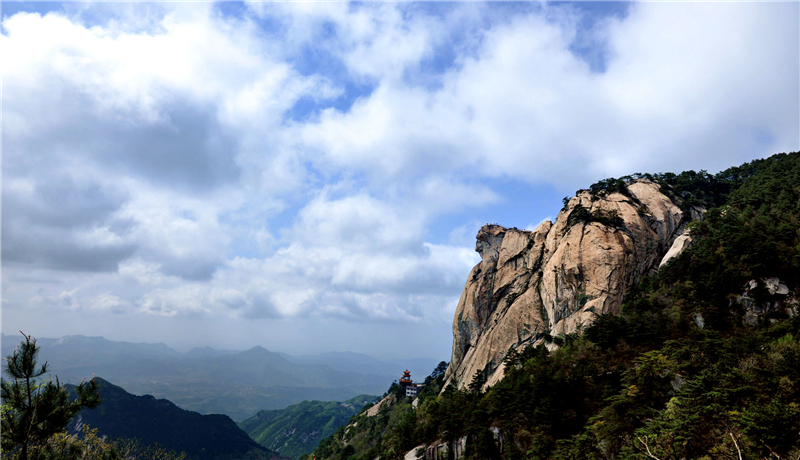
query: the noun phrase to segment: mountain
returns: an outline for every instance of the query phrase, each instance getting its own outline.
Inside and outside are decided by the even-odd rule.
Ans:
[[[70,422],[69,431],[73,434],[79,433],[84,423],[98,430],[98,435],[116,439],[138,439],[145,445],[156,443],[169,450],[186,453],[190,460],[278,459],[273,453],[257,444],[228,417],[224,415],[204,415],[179,408],[168,400],[157,399],[150,395],[136,396],[98,377],[99,392],[103,402],[94,409],[84,409]]]
[[[41,346],[40,360],[48,362],[58,367],[50,367],[54,372],[58,373],[69,368],[85,367],[96,368],[100,366],[123,362],[147,359],[155,359],[162,360],[179,358],[182,354],[162,343],[134,343],[113,341],[100,337],[91,337],[80,335],[70,335],[59,339],[37,338],[37,345]],[[3,356],[10,355],[19,343],[21,335],[17,336],[2,334],[2,350]],[[90,372],[87,377],[92,377]]]
[[[151,394],[159,398],[166,398],[183,408],[207,414],[223,413],[237,420],[243,420],[262,410],[280,409],[307,400],[342,401],[360,394],[380,393],[407,368],[420,370],[413,375],[426,375],[435,365],[432,360],[420,359],[381,361],[367,355],[352,353],[331,353],[294,357],[257,347],[244,351],[216,350],[210,347],[196,348],[183,355],[163,344],[115,342],[102,337],[68,336],[59,339],[39,338],[36,343],[41,347],[40,359],[51,364],[50,371],[63,382],[75,384],[94,375],[102,375],[136,394]],[[15,335],[2,335],[2,348],[4,355],[10,354],[20,341]]]
[[[688,204],[675,195],[668,196],[654,180],[643,178],[631,180],[604,193],[581,190],[565,204],[554,223],[546,220],[533,231],[504,228],[498,225],[486,225],[478,232],[476,250],[483,259],[472,269],[458,304],[453,325],[454,343],[452,356],[446,379],[464,389],[479,373],[491,386],[503,377],[502,361],[508,350],[543,343],[546,337],[572,333],[588,325],[601,314],[618,312],[629,288],[644,276],[655,273],[665,255],[691,222],[703,218],[705,208]]]
[[[217,356],[222,356],[229,355],[237,353],[237,351],[227,350],[217,350],[207,346],[204,347],[196,347],[185,353],[183,357],[190,358],[205,358]]]
[[[8,335],[0,332],[0,353],[4,358],[9,355],[11,355],[24,339],[21,334],[12,334]],[[60,339],[44,338],[37,338],[37,345],[42,346],[47,346]]]
[[[249,350],[224,355],[190,358],[124,360],[107,364],[70,367],[62,366],[53,371],[61,378],[69,378],[74,382],[97,373],[113,380],[136,394],[149,394],[168,399],[184,408],[204,413],[223,413],[240,421],[263,409],[279,409],[304,400],[344,400],[359,394],[381,392],[391,379],[379,376],[337,371],[323,365],[294,363],[275,353],[260,347],[255,347]]]
[[[390,382],[401,377],[404,370],[409,370],[412,375],[427,376],[436,366],[440,361],[429,358],[399,359],[381,360],[365,354],[350,352],[328,352],[323,354],[294,356],[283,355],[287,360],[299,363],[323,365],[342,372],[356,372],[384,377]]]
[[[270,351],[258,346],[244,351],[218,350],[208,347],[193,349],[183,355],[164,344],[116,342],[104,338],[75,335],[58,339],[38,338],[36,343],[41,347],[40,360],[50,362],[50,372],[63,382],[75,384],[94,375],[102,375],[136,394],[151,394],[159,398],[166,398],[183,408],[207,414],[223,413],[237,420],[243,420],[262,410],[282,409],[305,400],[342,401],[360,394],[381,394],[387,385],[401,376],[404,369],[410,369],[417,376],[425,376],[438,364],[432,359],[417,359],[382,361],[367,355],[347,352],[334,352],[296,357]],[[16,335],[2,335],[2,352],[4,356],[12,353],[20,340]]]
[[[454,358],[445,376],[429,379],[413,401],[395,384],[381,401],[320,442],[313,456],[319,459],[566,459],[799,458],[800,450],[800,152],[758,160],[711,175],[705,172],[643,174],[602,181],[566,200],[565,207],[554,224],[547,224],[530,233],[488,225],[477,236],[483,262],[471,273],[454,319]],[[640,191],[651,190],[649,199]]]
[[[224,380],[272,386],[319,387],[329,387],[340,386],[343,381],[351,385],[356,386],[382,380],[378,377],[351,372],[347,373],[334,370],[326,366],[313,364],[300,364],[289,361],[278,354],[258,346],[243,352],[225,356],[212,357],[205,360],[203,369],[193,369],[197,374],[207,378],[213,375]]]
[[[262,411],[238,424],[249,436],[261,445],[278,453],[295,459],[314,450],[322,439],[332,434],[341,426],[345,424],[366,405],[376,401],[376,396],[360,395],[343,402],[304,401],[280,410],[268,410]]]

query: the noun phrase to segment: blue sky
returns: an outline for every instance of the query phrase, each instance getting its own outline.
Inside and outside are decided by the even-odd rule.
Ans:
[[[633,173],[707,169],[712,172],[778,152],[799,149],[798,3],[616,3],[612,2],[408,3],[78,3],[2,2],[3,95],[2,332],[50,337],[81,333],[131,341],[163,341],[177,347],[247,348],[256,345],[292,353],[350,350],[388,357],[419,356],[448,359],[452,316],[469,270],[479,259],[473,248],[476,231],[487,222],[528,229],[557,216],[563,197],[602,178]],[[412,345],[396,347],[400,334]]]

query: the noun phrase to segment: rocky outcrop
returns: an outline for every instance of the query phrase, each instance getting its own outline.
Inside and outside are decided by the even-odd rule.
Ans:
[[[758,280],[752,279],[745,285],[743,293],[734,297],[735,302],[744,307],[745,314],[742,320],[743,324],[753,326],[757,325],[761,320],[768,317],[772,313],[781,311],[790,317],[797,316],[799,305],[797,292],[793,292],[783,281],[775,277],[770,277]],[[760,298],[760,302],[755,300]]]
[[[629,287],[643,276],[656,271],[671,247],[675,256],[691,242],[684,241],[679,249],[672,246],[683,232],[688,222],[701,216],[704,210],[696,209],[684,214],[679,204],[661,192],[658,184],[644,179],[628,183],[626,191],[599,195],[581,191],[567,203],[554,222],[545,221],[532,231],[505,228],[497,225],[486,225],[478,232],[476,248],[482,259],[471,271],[457,307],[453,324],[454,342],[451,362],[445,380],[463,389],[479,374],[489,386],[503,377],[502,360],[509,349],[542,343],[546,337],[572,333],[589,324],[601,314],[618,312]]]
[[[404,460],[459,460],[464,457],[467,441],[467,437],[465,436],[449,442],[436,441],[428,445],[421,445],[413,449],[405,454]]]
[[[681,235],[677,237],[670,248],[664,256],[659,264],[659,268],[660,268],[679,255],[686,249],[690,246],[693,241],[693,239],[689,231],[684,231]]]
[[[423,444],[414,448],[409,451],[404,455],[403,460],[415,460],[423,456],[420,454],[422,454],[427,446]]]
[[[378,402],[369,408],[365,413],[367,417],[373,417],[379,414],[380,410],[384,407],[388,407],[392,405],[396,401],[396,397],[392,394],[388,394],[382,399]]]

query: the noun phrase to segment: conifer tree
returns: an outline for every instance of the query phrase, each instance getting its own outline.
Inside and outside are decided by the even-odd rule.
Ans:
[[[28,460],[30,448],[42,443],[55,434],[64,431],[67,424],[83,407],[94,408],[101,402],[98,392],[98,383],[93,379],[75,387],[77,397],[71,402],[66,388],[57,380],[38,379],[48,371],[47,361],[37,369],[37,356],[40,349],[36,344],[36,340],[23,333],[24,339],[12,354],[4,358],[7,362],[5,372],[11,380],[3,380],[1,385],[2,407],[2,417],[0,421],[0,442],[4,454],[14,454],[21,460]]]

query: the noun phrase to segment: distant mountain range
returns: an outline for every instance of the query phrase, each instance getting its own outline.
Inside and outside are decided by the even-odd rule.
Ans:
[[[47,361],[52,365],[61,368],[71,368],[83,366],[91,366],[117,363],[125,360],[181,358],[182,354],[162,343],[153,344],[147,343],[135,343],[111,341],[101,337],[89,337],[81,335],[72,335],[57,339],[36,337],[37,343],[42,349],[39,357],[40,361]],[[22,339],[22,334],[0,334],[0,347],[4,357],[12,353]]]
[[[205,415],[181,409],[169,401],[148,395],[136,397],[120,387],[98,377],[99,392],[103,402],[95,409],[84,409],[70,423],[68,428],[71,434],[78,434],[84,424],[97,429],[100,436],[106,436],[112,439],[138,439],[144,446],[156,443],[169,450],[186,453],[189,460],[277,460],[283,458],[255,442],[226,415]],[[75,387],[68,385],[71,392]]]
[[[373,402],[378,398],[368,395],[360,395],[343,402],[319,401],[305,401],[280,410],[264,410],[252,417],[238,423],[239,427],[249,434],[251,438],[261,445],[282,455],[296,459],[313,451],[322,439],[336,432],[339,427],[344,425],[366,405]]]
[[[288,360],[299,363],[325,365],[337,370],[347,372],[357,372],[388,377],[392,380],[399,378],[404,370],[408,370],[421,380],[431,372],[440,361],[427,358],[380,360],[369,355],[351,352],[328,352],[324,354],[295,356],[280,354]]]
[[[192,349],[188,352],[184,354],[184,357],[189,358],[203,358],[228,355],[237,353],[237,351],[231,350],[217,350],[207,346],[200,348],[201,347],[196,347]]]
[[[182,354],[162,343],[154,344],[110,341],[102,337],[89,337],[77,335],[57,339],[37,338],[37,344],[41,346],[40,361],[49,361],[51,375],[58,375],[62,382],[77,383],[98,374],[136,394],[149,394],[172,401],[183,408],[206,414],[221,413],[241,421],[262,410],[279,409],[306,400],[343,401],[360,394],[380,394],[407,369],[420,379],[429,374],[439,361],[431,359],[421,359],[382,361],[368,355],[338,352],[315,355],[293,356],[269,351],[259,346],[245,351],[217,350],[209,347],[197,348]],[[22,337],[2,334],[0,338],[0,352],[4,356],[11,354]]]

